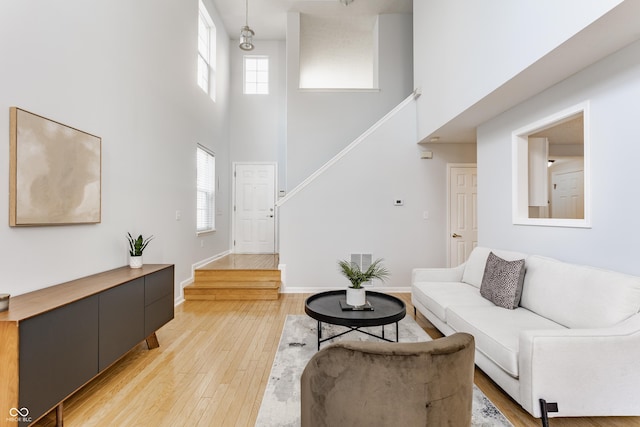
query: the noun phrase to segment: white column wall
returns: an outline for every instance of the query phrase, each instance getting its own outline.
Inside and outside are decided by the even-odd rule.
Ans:
[[[285,271],[285,292],[310,292],[316,290],[345,287],[348,283],[338,272],[337,263],[338,259],[349,259],[350,253],[371,253],[376,258],[383,258],[391,273],[390,279],[385,283],[376,282],[374,287],[409,290],[411,270],[416,267],[446,266],[446,199],[446,163],[475,162],[475,144],[434,145],[428,148],[435,154],[432,160],[420,159],[420,151],[426,149],[415,143],[416,133],[415,105],[412,101],[353,150],[287,201],[279,208],[281,237],[280,259]],[[403,199],[403,206],[393,206],[394,199]],[[422,214],[429,211],[429,217],[426,221]]]

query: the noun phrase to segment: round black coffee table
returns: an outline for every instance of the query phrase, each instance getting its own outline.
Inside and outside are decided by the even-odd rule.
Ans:
[[[321,343],[353,331],[358,331],[383,340],[393,342],[393,341],[384,337],[384,326],[395,322],[396,330],[396,343],[398,340],[398,323],[406,314],[406,305],[402,300],[387,294],[366,290],[366,300],[371,306],[372,310],[361,309],[355,310],[342,310],[341,300],[346,300],[346,290],[337,290],[318,293],[306,299],[304,312],[318,322],[317,332],[318,338],[318,351]],[[322,322],[349,327],[347,331],[322,339]],[[382,335],[376,335],[360,329],[361,327],[382,326]]]

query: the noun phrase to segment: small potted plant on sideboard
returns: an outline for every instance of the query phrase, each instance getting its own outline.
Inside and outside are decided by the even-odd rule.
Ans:
[[[136,239],[129,233],[127,233],[127,236],[129,244],[129,248],[130,260],[129,264],[131,268],[141,268],[143,264],[142,256],[144,250],[147,246],[149,242],[153,239],[153,235],[145,238],[140,234]]]
[[[342,274],[351,282],[351,286],[346,289],[346,303],[352,306],[358,307],[366,305],[366,294],[365,290],[361,285],[373,279],[378,279],[384,281],[389,275],[389,271],[382,265],[383,259],[377,259],[363,272],[358,264],[340,259],[338,263]]]

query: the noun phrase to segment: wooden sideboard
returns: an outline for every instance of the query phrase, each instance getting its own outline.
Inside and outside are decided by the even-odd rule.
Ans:
[[[62,425],[62,402],[68,397],[107,368],[145,338],[150,349],[159,346],[154,332],[174,317],[174,265],[149,264],[137,269],[122,267],[10,298],[9,311],[0,312],[0,426],[26,426],[36,421],[51,410],[57,407],[58,425]]]

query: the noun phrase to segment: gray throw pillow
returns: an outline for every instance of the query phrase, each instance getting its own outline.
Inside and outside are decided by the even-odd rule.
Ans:
[[[490,252],[486,264],[480,290],[481,295],[498,306],[509,309],[515,309],[519,304],[522,292],[525,270],[525,260],[523,259],[512,261],[507,261]]]

